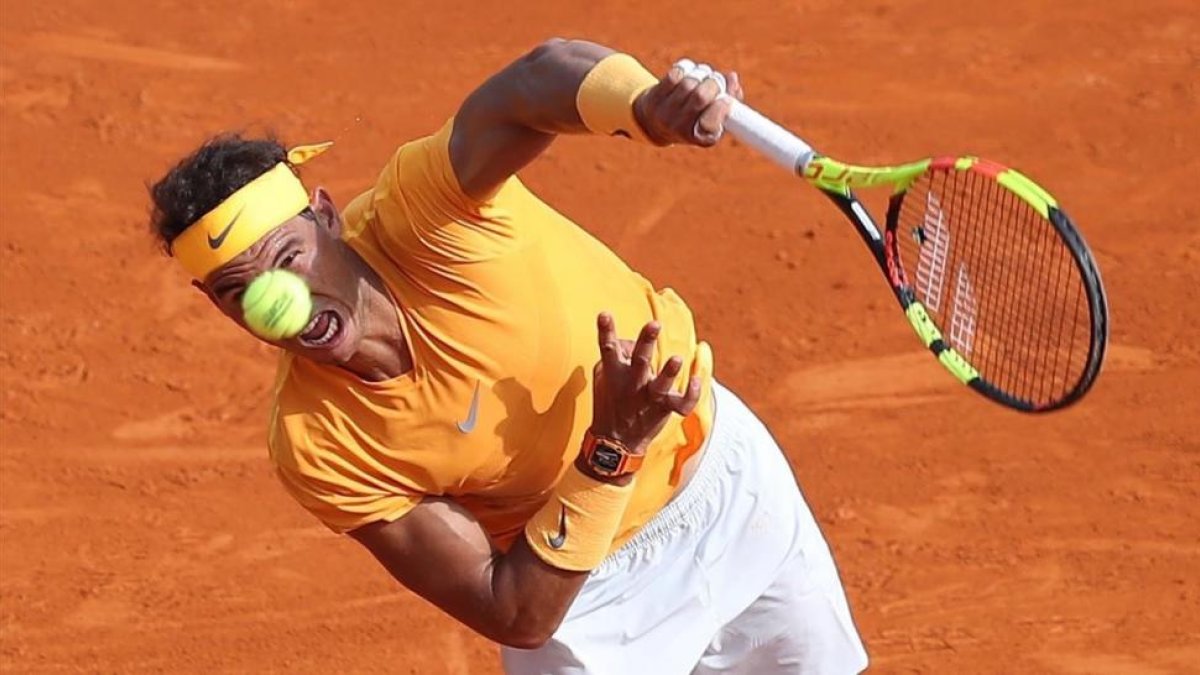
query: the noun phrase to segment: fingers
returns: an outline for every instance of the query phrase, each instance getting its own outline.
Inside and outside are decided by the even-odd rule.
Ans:
[[[687,386],[683,395],[673,395],[668,399],[671,410],[676,413],[682,416],[687,416],[692,412],[699,401],[702,388],[702,378],[694,374],[689,377]]]
[[[615,322],[610,313],[603,312],[598,315],[597,322],[598,339],[603,369],[610,378],[615,377],[622,363],[622,350],[616,332]]]
[[[665,107],[674,112],[697,112],[723,91],[723,76],[715,77],[713,69],[706,64],[687,66],[692,63],[686,59],[678,62],[672,70],[673,72],[680,68],[687,67],[686,71],[676,83],[665,101]]]
[[[676,84],[664,101],[664,107],[668,113],[681,116],[690,116],[694,122],[695,116],[709,105],[726,90],[726,78],[706,64],[702,64],[688,71]]]
[[[707,147],[714,145],[718,142],[723,134],[725,121],[729,115],[732,105],[729,98],[720,97],[705,108],[696,121],[693,134],[698,144]]]
[[[688,416],[698,403],[704,378],[703,369],[694,364],[685,389],[681,392],[676,391],[675,384],[683,370],[684,360],[678,356],[671,356],[656,373],[654,365],[661,324],[655,320],[645,323],[635,342],[618,338],[614,318],[606,311],[597,316],[598,341],[602,357],[593,371],[595,393],[593,408],[593,427],[635,438],[651,437],[671,413]]]
[[[648,387],[651,400],[655,402],[657,406],[652,416],[659,423],[672,413],[684,416],[690,415],[698,403],[701,395],[703,376],[692,374],[683,393],[672,392],[674,382],[682,367],[682,360],[677,356],[671,358],[663,369]]]
[[[692,89],[693,84],[684,83],[685,76],[696,64],[686,59],[681,59],[671,67],[657,85],[648,90],[644,96],[648,104],[660,115],[668,108],[666,101],[676,94],[681,84],[688,90]]]
[[[634,387],[640,387],[651,380],[651,369],[656,343],[660,330],[660,324],[656,321],[651,321],[645,325],[639,335],[630,359],[633,371],[632,383]]]
[[[674,63],[664,79],[672,85],[677,85],[694,66],[694,63],[687,59],[682,59]]]
[[[652,401],[663,401],[669,398],[672,393],[674,382],[682,368],[682,359],[677,356],[672,356],[667,362],[658,374],[648,386],[649,395]]]
[[[724,119],[728,114],[729,104],[721,101],[729,91],[733,75],[728,77],[706,64],[699,64],[687,59],[681,59],[666,73],[659,85],[651,89],[639,103],[643,112],[645,125],[668,143],[681,142],[708,147],[716,143],[722,135]]]
[[[745,101],[745,96],[744,89],[739,74],[735,71],[731,71],[728,80],[727,93],[731,96],[740,101]]]

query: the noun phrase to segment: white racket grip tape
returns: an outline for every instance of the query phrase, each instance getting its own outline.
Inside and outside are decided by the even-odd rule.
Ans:
[[[740,101],[731,98],[731,112],[725,122],[725,129],[740,141],[752,147],[776,163],[793,173],[802,174],[804,169],[815,154],[813,148],[797,136]]]

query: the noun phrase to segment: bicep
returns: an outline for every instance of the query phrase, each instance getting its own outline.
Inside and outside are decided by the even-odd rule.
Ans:
[[[522,536],[504,556],[495,551],[487,534],[471,514],[453,501],[427,497],[410,512],[394,522],[369,524],[349,533],[367,548],[399,582],[477,632],[495,641],[516,646],[535,645],[549,636],[561,621],[587,574],[562,570],[547,565],[530,550]]]
[[[472,118],[465,106],[456,116],[450,142],[450,158],[453,169],[463,192],[471,198],[482,201],[491,197],[503,182],[530,163],[549,147],[555,135],[515,125]]]
[[[407,514],[392,522],[377,522],[353,530],[350,535],[365,546],[380,563],[403,585],[465,623],[472,624],[469,609],[491,601],[488,571],[494,552],[487,534],[471,514],[453,501],[427,497]]]
[[[450,144],[451,163],[464,192],[477,199],[485,198],[506,179],[528,164],[546,149],[557,134],[586,132],[575,106],[575,95],[583,79],[595,64],[613,51],[598,44],[581,41],[550,40],[544,43],[493,76],[468,96],[458,111]]]

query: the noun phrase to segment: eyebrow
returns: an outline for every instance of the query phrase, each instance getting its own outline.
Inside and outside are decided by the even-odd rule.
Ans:
[[[292,232],[283,237],[281,242],[277,245],[277,249],[273,257],[271,268],[278,267],[283,256],[298,244],[298,236]]]
[[[275,249],[271,267],[277,267],[280,259],[283,254],[290,246],[294,245],[298,237],[295,233],[288,232],[276,237],[275,241],[269,242],[269,247]],[[233,279],[222,277],[213,284],[213,292],[220,297],[231,290],[240,286],[244,287],[248,284],[240,280],[241,272],[234,272]]]

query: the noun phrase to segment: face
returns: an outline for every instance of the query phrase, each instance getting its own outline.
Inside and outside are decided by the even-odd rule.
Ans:
[[[307,358],[323,363],[344,364],[356,353],[363,334],[360,294],[360,282],[364,277],[363,261],[340,239],[341,223],[340,216],[326,192],[318,188],[312,206],[315,218],[298,215],[269,232],[246,251],[209,275],[203,284],[196,283],[221,311],[253,335],[244,322],[241,301],[245,288],[262,272],[277,268],[287,269],[305,280],[312,292],[313,316],[306,328],[296,337],[278,341],[265,341]]]

